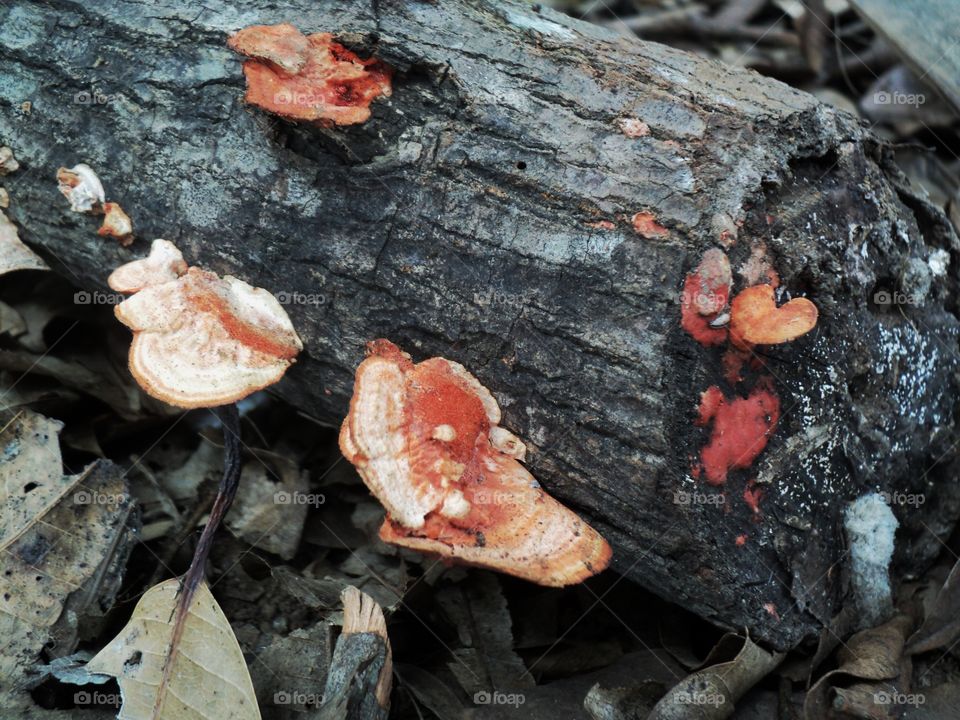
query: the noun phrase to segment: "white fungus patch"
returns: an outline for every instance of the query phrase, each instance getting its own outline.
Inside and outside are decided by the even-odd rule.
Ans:
[[[895,547],[895,533],[899,523],[881,494],[869,493],[850,503],[844,513],[844,523],[850,550],[851,582],[861,619],[861,626],[872,627],[883,621],[892,613],[893,607],[889,577],[889,567]]]

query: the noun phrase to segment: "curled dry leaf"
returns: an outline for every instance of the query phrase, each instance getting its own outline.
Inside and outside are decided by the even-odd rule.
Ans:
[[[747,288],[739,293],[731,302],[730,332],[731,340],[740,347],[762,344],[778,344],[791,341],[807,333],[815,327],[818,317],[818,310],[810,300],[801,297],[795,298],[778,307],[776,303],[773,286],[763,284]]]
[[[41,270],[49,269],[45,262],[20,240],[17,228],[7,217],[4,213],[0,212],[0,276],[13,271],[34,269]]]
[[[147,261],[136,261],[116,270],[108,281],[113,289],[123,292],[142,288],[115,308],[116,317],[135,332],[128,359],[131,372],[148,394],[167,403],[184,408],[211,407],[232,403],[279,380],[303,347],[283,307],[272,294],[230,276],[221,278],[214,273],[193,267],[182,273],[182,258],[173,246],[165,241],[156,241]],[[180,276],[163,282],[171,274]]]
[[[150,589],[141,597],[129,621],[120,633],[85,666],[88,672],[113,676],[117,679],[124,702],[118,718],[129,720],[259,720],[260,715],[253,687],[241,649],[228,621],[205,583],[200,584],[188,610],[183,631],[167,683],[163,681],[173,626],[172,616],[177,600],[179,580],[170,579]]]
[[[101,209],[105,201],[105,195],[103,187],[95,172],[87,165],[81,163],[69,169],[62,167],[57,170],[58,189],[70,202],[72,212],[89,213]]]
[[[874,693],[890,691],[889,681],[895,681],[903,675],[908,679],[909,671],[903,673],[903,660],[905,641],[912,626],[912,619],[905,615],[897,615],[886,623],[854,634],[837,652],[838,667],[822,676],[808,692],[804,704],[804,717],[808,720],[818,720],[828,716],[832,704],[830,697],[832,688],[851,681],[870,681],[875,684]],[[898,683],[897,692],[907,692],[910,688],[905,684]],[[855,703],[855,698],[851,696],[846,699],[848,703]],[[876,702],[870,704],[876,709]]]
[[[732,716],[736,702],[759,681],[780,664],[785,655],[766,651],[748,638],[730,634],[723,637],[707,659],[708,663],[725,653],[726,649],[735,645],[743,644],[732,660],[711,665],[688,676],[668,691],[650,713],[648,720],[685,720],[694,717],[704,720],[719,720]],[[691,714],[691,709],[695,709],[696,715]]]
[[[119,204],[112,202],[106,202],[103,206],[105,216],[102,225],[98,231],[98,235],[112,237],[120,241],[120,245],[129,246],[133,241],[132,235],[133,231],[132,221]]]
[[[500,410],[494,397],[462,365],[439,357],[415,364],[390,341],[376,340],[368,345],[369,356],[358,368],[350,410],[340,432],[340,449],[356,468],[370,490],[387,507],[388,515],[380,530],[380,538],[389,543],[512,574],[543,585],[562,586],[577,583],[606,568],[613,553],[604,539],[578,516],[545,493],[518,460],[523,456],[524,443],[499,425]]]
[[[330,33],[317,33],[306,36],[289,23],[271,26],[253,26],[240,30],[229,38],[228,45],[234,50],[251,58],[244,63],[243,69],[247,82],[246,102],[286,118],[316,122],[326,125],[347,125],[365,122],[370,116],[370,104],[377,96],[390,96],[392,71],[386,64],[373,58],[363,59],[333,39]]]

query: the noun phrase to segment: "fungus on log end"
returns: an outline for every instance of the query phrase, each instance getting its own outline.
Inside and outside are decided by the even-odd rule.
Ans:
[[[779,399],[767,382],[759,384],[746,398],[726,399],[718,386],[712,386],[701,395],[697,425],[704,426],[713,423],[710,441],[701,453],[702,468],[709,484],[720,485],[726,482],[728,470],[748,468],[763,450],[779,419],[780,409]]]
[[[776,303],[773,286],[765,284],[746,288],[737,295],[731,303],[730,334],[732,342],[739,347],[747,347],[759,344],[778,344],[791,341],[805,334],[815,327],[818,317],[818,310],[812,302],[805,298],[797,297],[778,307]]]
[[[269,292],[229,276],[221,278],[214,273],[196,268],[186,269],[178,250],[167,241],[155,241],[150,257],[118,268],[108,281],[116,291],[136,293],[114,308],[117,318],[135,332],[129,355],[129,369],[148,394],[165,402],[184,408],[211,407],[232,403],[279,380],[303,346],[282,306]],[[176,275],[174,279],[164,280],[170,274]]]
[[[518,460],[526,451],[521,441],[499,425],[500,408],[488,390],[460,364],[439,357],[416,364],[390,341],[376,340],[368,345],[368,358],[358,367],[350,411],[339,434],[341,449],[388,512],[379,536],[386,542],[511,574],[545,586],[562,586],[577,583],[606,568],[613,553],[606,541],[577,515],[546,494]]]
[[[125,247],[130,245],[133,241],[132,235],[133,231],[132,222],[130,218],[120,205],[114,202],[105,202],[103,206],[104,214],[104,219],[102,225],[98,231],[98,235],[106,237],[108,236],[119,240],[121,245]]]
[[[370,103],[378,96],[391,94],[392,68],[374,58],[362,59],[353,52],[335,41],[331,33],[317,33],[306,36],[291,24],[252,26],[239,31],[228,39],[228,45],[234,50],[251,58],[244,62],[243,70],[247,80],[246,102],[285,118],[317,122],[324,125],[346,125],[364,123],[370,116]]]
[[[687,274],[681,301],[681,325],[685,331],[701,344],[706,346],[719,345],[727,340],[727,329],[721,325],[714,327],[722,310],[727,306],[732,280],[732,273],[728,257],[723,251],[713,248],[705,252],[700,263],[694,272]]]

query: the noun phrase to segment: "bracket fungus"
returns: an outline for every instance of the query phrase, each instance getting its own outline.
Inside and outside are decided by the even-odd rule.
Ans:
[[[111,289],[134,294],[115,307],[116,317],[135,332],[128,359],[130,370],[147,393],[170,404],[185,408],[210,407],[232,403],[278,381],[303,347],[282,305],[270,293],[230,276],[221,278],[214,273],[196,268],[187,268],[177,249],[165,240],[154,241],[149,257],[118,268],[107,281]]]
[[[717,248],[711,248],[705,252],[697,268],[686,276],[681,302],[681,327],[697,341],[704,346],[720,345],[727,340],[727,329],[715,321],[723,319],[722,312],[727,306],[732,282],[732,274],[729,259],[723,251]]]
[[[247,82],[246,102],[272,113],[293,120],[311,121],[326,126],[364,123],[371,116],[370,104],[377,97],[391,95],[392,68],[374,58],[364,59],[334,40],[331,33],[304,34],[291,24],[250,26],[235,33],[228,39],[229,47],[251,59],[244,62],[243,69]]]
[[[121,246],[129,246],[133,241],[133,228],[131,219],[118,203],[112,202],[103,203],[104,219],[102,225],[98,230],[98,235],[112,237],[120,241]]]
[[[762,284],[746,288],[735,296],[731,304],[730,329],[731,340],[736,346],[745,347],[761,344],[778,344],[791,341],[805,334],[814,328],[818,319],[818,310],[810,300],[802,297],[794,298],[779,307],[776,304],[774,289],[771,285]]]
[[[603,537],[567,508],[546,494],[520,462],[526,451],[522,441],[500,425],[500,408],[491,393],[461,365],[438,356],[414,365],[409,356],[388,340],[376,340],[368,345],[368,357],[358,366],[350,411],[341,428],[340,447],[373,494],[388,510],[379,536],[388,543],[449,558],[462,563],[501,571],[542,585],[561,586],[578,583],[607,567],[613,551]]]
[[[95,172],[86,164],[81,163],[69,169],[62,167],[57,170],[58,188],[70,203],[72,212],[89,213],[97,211],[102,207],[105,201],[105,195],[103,187]]]

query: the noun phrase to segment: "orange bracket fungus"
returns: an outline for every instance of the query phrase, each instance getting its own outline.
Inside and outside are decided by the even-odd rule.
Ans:
[[[57,170],[58,189],[70,202],[72,212],[91,213],[101,209],[105,201],[105,196],[103,187],[95,172],[87,165],[81,163],[69,169],[62,167]]]
[[[685,331],[701,344],[706,346],[719,345],[727,340],[727,331],[724,326],[726,318],[723,312],[728,302],[732,280],[731,266],[726,254],[718,248],[712,248],[705,252],[698,267],[691,273],[686,276],[681,302],[681,325]]]
[[[371,117],[370,104],[377,97],[391,95],[392,68],[374,58],[363,59],[333,39],[330,33],[303,34],[292,24],[250,26],[235,33],[228,39],[228,46],[251,59],[244,62],[243,69],[247,82],[246,102],[285,118],[316,122],[323,125],[346,125],[362,123]]]
[[[224,471],[214,504],[183,579],[168,653],[164,662],[163,683],[167,683],[192,598],[200,583],[216,531],[235,497],[240,478],[241,461],[239,414],[234,402],[279,380],[303,346],[281,304],[266,290],[255,288],[238,279],[187,266],[179,250],[166,240],[155,240],[148,257],[117,268],[107,280],[112,290],[134,294],[115,307],[115,315],[135,333],[129,353],[129,369],[146,392],[152,396],[181,408],[213,407],[224,427]]]
[[[368,357],[358,366],[350,411],[341,428],[340,446],[368,487],[388,511],[379,536],[388,543],[511,574],[542,585],[563,586],[578,583],[607,567],[612,554],[610,546],[593,528],[544,492],[520,462],[526,453],[524,443],[500,425],[500,408],[491,393],[461,365],[438,356],[414,365],[409,356],[388,340],[376,340],[368,345]]]
[[[303,347],[283,307],[269,292],[229,276],[222,278],[211,272],[185,266],[176,248],[166,241],[155,241],[149,258],[120,267],[110,276],[108,283],[113,290],[136,293],[115,307],[117,318],[133,330],[134,336],[129,355],[130,370],[148,394],[176,406],[185,408],[210,407],[232,403],[279,380]]]
[[[779,419],[780,409],[779,399],[767,383],[761,383],[745,398],[736,397],[731,400],[725,397],[719,387],[712,386],[702,393],[696,425],[705,427],[712,422],[711,439],[701,452],[702,469],[709,484],[718,485],[725,483],[729,469],[747,469],[764,448]]]
[[[132,235],[133,231],[132,222],[128,215],[122,209],[119,204],[112,202],[104,202],[103,207],[105,216],[101,227],[98,231],[99,235],[113,237],[120,241],[120,244],[126,247],[130,245],[133,241]]]
[[[818,317],[818,310],[810,300],[800,297],[792,299],[783,305],[778,307],[775,300],[774,289],[769,285],[764,284],[745,288],[731,302],[730,335],[734,344],[743,347],[760,344],[777,344],[791,341],[805,334],[815,327]]]

